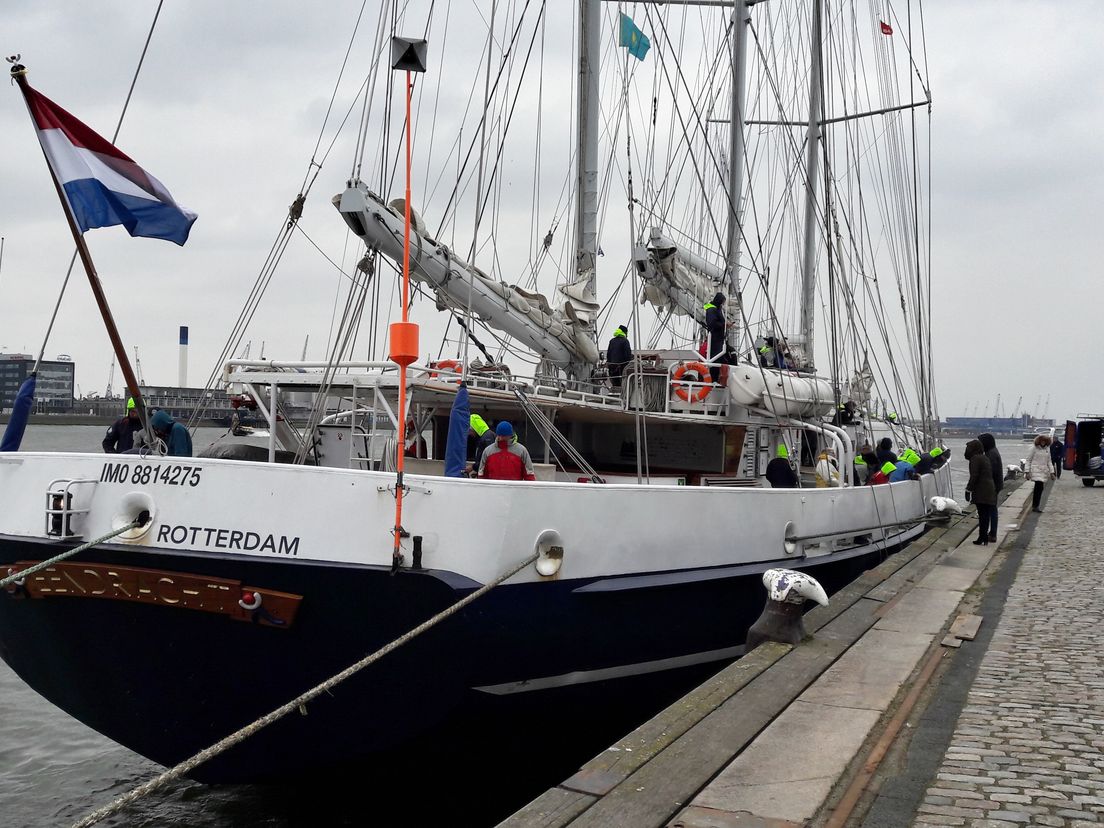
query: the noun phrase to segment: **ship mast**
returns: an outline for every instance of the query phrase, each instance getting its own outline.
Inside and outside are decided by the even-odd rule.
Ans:
[[[729,165],[727,186],[728,200],[728,220],[726,246],[726,266],[728,281],[729,316],[735,322],[729,338],[730,344],[735,344],[739,337],[737,327],[742,315],[739,310],[741,301],[740,282],[738,270],[741,238],[743,181],[744,177],[746,85],[744,81],[747,56],[747,31],[750,24],[750,6],[757,0],[737,0],[734,6],[731,42],[731,64],[732,86],[730,121]]]
[[[579,38],[577,110],[576,248],[576,282],[585,284],[586,291],[592,298],[596,293],[597,226],[598,206],[598,132],[600,121],[599,83],[601,26],[600,21],[600,0],[579,0]]]
[[[821,0],[813,0],[812,20],[809,113],[806,141],[806,198],[804,216],[804,246],[802,268],[802,295],[800,322],[801,331],[799,343],[803,348],[805,368],[812,369],[814,365],[813,341],[814,337],[816,227],[816,197],[822,113]]]

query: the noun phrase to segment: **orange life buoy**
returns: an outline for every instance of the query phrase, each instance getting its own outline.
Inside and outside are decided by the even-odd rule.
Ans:
[[[675,370],[672,376],[672,388],[680,399],[686,401],[699,402],[705,399],[710,393],[711,376],[708,367],[700,362],[690,362],[679,365]],[[682,377],[691,372],[696,373],[699,378],[699,382],[706,383],[691,394],[689,380],[683,381]]]
[[[447,359],[435,363],[431,363],[431,368],[456,372],[462,368],[462,364],[459,360]],[[438,377],[438,370],[431,370],[428,377],[432,379]]]

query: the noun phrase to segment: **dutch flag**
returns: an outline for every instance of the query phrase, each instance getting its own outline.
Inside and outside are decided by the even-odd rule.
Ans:
[[[124,153],[72,115],[44,96],[27,86],[25,90],[27,103],[42,147],[53,172],[63,190],[72,215],[80,231],[122,224],[131,235],[169,240],[181,246],[185,243],[197,215],[177,204],[165,187]]]

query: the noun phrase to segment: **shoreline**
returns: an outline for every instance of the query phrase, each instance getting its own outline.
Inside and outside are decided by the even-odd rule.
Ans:
[[[33,414],[29,416],[28,425],[52,425],[63,426],[86,425],[111,425],[117,418],[108,416],[81,414]],[[0,426],[8,423],[10,414],[0,414]]]

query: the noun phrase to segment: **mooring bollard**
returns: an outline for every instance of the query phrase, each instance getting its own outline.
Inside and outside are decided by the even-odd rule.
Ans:
[[[812,600],[824,607],[828,605],[828,598],[822,587],[813,577],[797,571],[784,569],[770,569],[763,573],[762,580],[768,591],[766,604],[760,617],[749,630],[746,641],[746,652],[749,652],[761,644],[770,641],[797,645],[807,636],[803,623],[803,608],[806,600]]]

